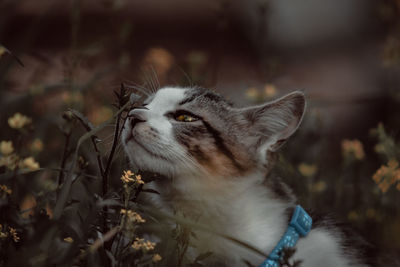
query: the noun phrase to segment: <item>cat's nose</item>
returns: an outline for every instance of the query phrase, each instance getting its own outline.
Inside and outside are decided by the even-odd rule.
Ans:
[[[130,111],[128,115],[129,122],[132,128],[133,129],[138,123],[142,122],[146,122],[146,118],[144,113],[143,110],[137,109],[133,109],[135,110]]]

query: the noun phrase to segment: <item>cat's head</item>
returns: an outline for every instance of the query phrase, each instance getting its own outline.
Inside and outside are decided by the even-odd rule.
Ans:
[[[122,135],[123,144],[132,164],[139,170],[156,172],[169,177],[200,173],[220,177],[242,176],[255,170],[261,170],[267,166],[269,161],[268,154],[277,150],[287,138],[295,132],[301,122],[305,108],[305,98],[303,93],[296,91],[272,102],[245,108],[236,108],[224,100],[218,93],[202,88],[175,88],[167,87],[159,90],[145,101],[143,107],[136,108],[130,111],[128,120],[126,121]]]

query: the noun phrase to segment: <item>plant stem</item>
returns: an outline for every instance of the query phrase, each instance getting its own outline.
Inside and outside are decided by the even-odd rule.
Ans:
[[[100,152],[97,146],[96,139],[95,135],[94,137],[93,135],[91,138],[93,146],[96,152],[96,154],[99,170],[100,174],[103,178],[104,180],[104,169],[102,161]]]
[[[115,129],[114,133],[114,137],[112,146],[107,162],[106,167],[104,171],[103,178],[103,197],[105,196],[108,190],[108,178],[111,167],[111,165],[114,155],[118,143],[119,137],[119,128],[121,116],[121,114],[120,114],[117,116]]]
[[[104,177],[104,170],[103,163],[101,157],[100,151],[98,148],[96,140],[97,137],[95,135],[91,135],[90,138],[91,140],[96,153],[96,156],[98,164],[100,175],[103,179]],[[75,111],[72,111],[74,115],[77,119],[82,125],[86,130],[88,132],[92,131],[93,130],[93,126],[89,123],[85,121],[81,114]]]
[[[112,146],[103,175],[102,188],[103,193],[103,197],[104,199],[108,191],[108,178],[111,167],[111,165],[114,155],[118,143],[119,137],[119,133],[121,114],[118,114],[117,118],[116,119],[116,124],[114,134],[114,138]],[[108,231],[107,223],[108,215],[108,209],[106,205],[103,210],[104,214],[103,229],[104,233]],[[112,245],[112,242],[106,242],[104,246],[106,250],[110,250]],[[107,262],[107,265],[109,265],[109,262]]]
[[[61,170],[64,170],[66,162],[68,157],[69,151],[69,146],[71,134],[71,132],[67,132],[66,134],[65,132],[65,142],[63,154],[61,162],[60,167]],[[63,182],[64,178],[64,173],[65,172],[61,171],[60,170],[58,178],[58,182],[59,188]]]
[[[12,203],[17,206],[18,206],[17,183],[18,182],[17,179],[19,167],[21,160],[20,156],[19,156],[21,148],[22,142],[22,135],[20,132],[17,138],[15,149],[15,152],[17,156],[15,162],[14,161],[15,167],[16,168],[14,168],[11,180],[11,189],[13,193],[11,197]]]
[[[143,184],[140,184],[135,193],[133,200],[133,202],[136,202],[138,197],[142,190],[143,186]]]
[[[184,255],[185,255],[189,245],[189,238],[188,236],[184,242],[183,247],[183,249],[180,255],[177,266],[180,267],[182,266]],[[186,231],[189,231],[190,234],[190,230],[189,230],[186,228],[183,229],[184,233],[183,233],[184,235]]]

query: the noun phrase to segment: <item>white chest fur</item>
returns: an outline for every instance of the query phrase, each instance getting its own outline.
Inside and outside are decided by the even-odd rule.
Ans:
[[[269,189],[262,185],[256,174],[243,178],[236,178],[229,182],[224,182],[223,186],[219,184],[218,180],[208,177],[202,177],[202,182],[198,182],[200,177],[182,178],[175,179],[176,190],[186,197],[180,197],[164,203],[159,199],[154,199],[160,206],[166,209],[177,209],[185,213],[202,225],[206,226],[213,232],[228,236],[244,242],[267,254],[274,248],[286,230],[288,222],[288,214],[284,214],[288,207],[292,207],[293,203],[274,198]],[[341,235],[323,228],[311,229],[309,234],[298,241],[294,258],[302,261],[301,267],[311,267],[366,266],[358,263],[355,257],[341,247]],[[214,234],[201,231],[196,231],[197,238],[190,241],[195,249],[195,255],[209,251],[213,251],[214,257],[210,259],[210,266],[214,261],[227,266],[246,266],[243,259],[256,266],[263,262],[265,258],[254,252],[229,240]],[[208,183],[204,183],[204,179],[209,179]],[[190,187],[190,193],[185,191]],[[162,192],[162,188],[156,188]]]

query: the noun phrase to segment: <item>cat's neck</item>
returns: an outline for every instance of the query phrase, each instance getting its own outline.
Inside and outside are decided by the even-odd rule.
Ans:
[[[182,176],[173,178],[173,188],[169,188],[167,193],[164,186],[159,188],[161,194],[166,193],[168,200],[164,199],[158,203],[168,203],[169,207],[163,207],[174,210],[178,210],[199,223],[208,226],[211,231],[223,234],[245,242],[266,253],[272,250],[286,229],[288,218],[287,210],[294,204],[278,198],[266,187],[262,185],[263,177],[261,173],[254,173],[244,177],[237,177],[221,180],[217,177],[204,177]],[[202,234],[195,242],[199,250],[210,250],[210,246],[221,254],[232,254],[232,250],[241,257],[250,253],[226,240],[219,239],[212,235]],[[254,259],[261,258],[254,254]],[[210,244],[210,238],[215,241]]]

